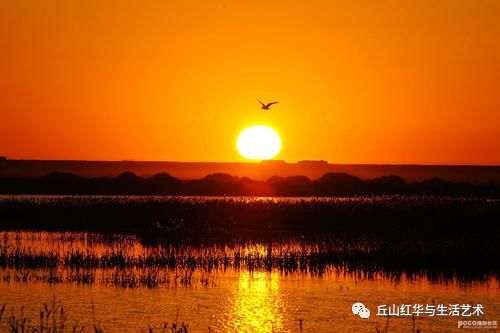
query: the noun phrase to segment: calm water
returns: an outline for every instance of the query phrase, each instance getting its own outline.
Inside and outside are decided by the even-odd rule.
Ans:
[[[230,265],[209,269],[197,268],[191,270],[181,267],[156,269],[162,282],[151,289],[137,281],[131,286],[119,286],[112,281],[127,279],[140,279],[146,268],[103,268],[89,269],[93,274],[92,282],[76,278],[84,269],[75,270],[63,264],[55,268],[45,267],[37,268],[36,264],[41,257],[50,257],[56,254],[66,259],[77,253],[84,253],[90,258],[112,257],[118,253],[135,262],[161,251],[161,247],[145,246],[133,238],[107,239],[96,235],[65,233],[0,233],[3,257],[16,258],[30,257],[32,261],[18,260],[16,267],[12,264],[0,269],[0,305],[7,304],[5,314],[18,314],[24,304],[23,313],[36,324],[40,309],[44,303],[51,304],[54,296],[58,305],[62,304],[68,318],[67,326],[76,321],[86,326],[89,332],[94,319],[108,332],[147,331],[148,325],[159,328],[166,322],[186,322],[191,332],[299,332],[301,321],[303,332],[371,332],[384,331],[388,327],[388,332],[412,332],[413,325],[422,332],[456,332],[458,317],[422,317],[413,322],[411,318],[376,317],[377,306],[383,304],[483,304],[485,314],[480,320],[498,320],[500,316],[499,281],[494,277],[466,282],[453,279],[429,279],[422,275],[396,277],[376,272],[349,272],[345,268],[328,267],[319,274],[313,271],[253,270],[242,264],[239,269]],[[283,248],[270,248],[261,244],[247,244],[240,247],[222,247],[201,250],[196,248],[176,249],[182,259],[188,253],[192,258],[209,257],[218,252],[222,258],[240,253],[255,256],[271,252],[284,254]],[[371,311],[371,319],[362,319],[352,314],[351,307],[354,302],[363,302]],[[119,271],[126,271],[126,277],[116,278]],[[292,249],[301,245],[288,244],[285,248]],[[183,280],[189,271],[189,279]]]

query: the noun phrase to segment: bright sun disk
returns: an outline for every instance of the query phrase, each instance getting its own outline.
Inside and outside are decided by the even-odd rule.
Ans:
[[[252,126],[243,130],[238,137],[237,142],[237,148],[239,153],[244,157],[248,159],[261,160],[266,160],[271,159],[277,155],[280,152],[282,143],[280,137],[276,131],[270,127],[266,126]]]

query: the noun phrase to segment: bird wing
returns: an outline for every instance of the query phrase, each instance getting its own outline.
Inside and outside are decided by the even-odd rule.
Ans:
[[[279,103],[280,102],[270,102],[272,103],[268,103],[266,106],[266,107],[270,107],[271,105]]]
[[[259,100],[258,101],[264,108],[265,104]]]

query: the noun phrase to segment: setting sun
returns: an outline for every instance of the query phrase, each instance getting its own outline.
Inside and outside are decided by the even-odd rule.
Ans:
[[[267,160],[276,156],[281,151],[281,141],[280,137],[276,131],[270,127],[266,126],[253,126],[245,129],[241,132],[237,140],[237,148],[239,153],[245,158],[257,160]]]

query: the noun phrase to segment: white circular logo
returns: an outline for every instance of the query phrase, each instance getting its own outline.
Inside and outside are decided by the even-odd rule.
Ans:
[[[354,315],[358,315],[360,317],[364,319],[368,319],[370,316],[370,310],[366,307],[365,307],[363,303],[357,302],[352,305],[352,311]]]

